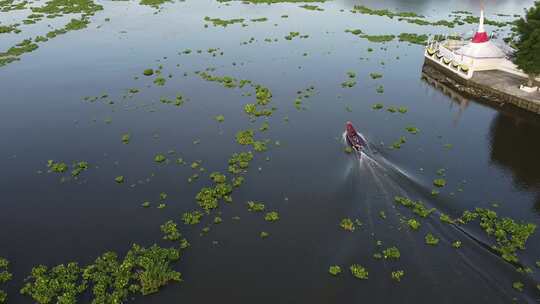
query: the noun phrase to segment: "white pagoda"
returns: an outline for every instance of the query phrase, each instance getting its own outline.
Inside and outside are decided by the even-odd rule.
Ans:
[[[453,53],[458,56],[459,61],[467,66],[474,71],[498,69],[497,68],[502,64],[505,59],[505,53],[491,41],[487,33],[484,28],[484,11],[482,8],[480,16],[480,21],[478,29],[471,41],[467,44],[462,46]]]
[[[499,70],[526,77],[526,75],[515,66],[511,61],[506,58],[506,54],[496,45],[492,42],[489,35],[484,28],[484,11],[482,8],[480,15],[478,29],[470,41],[457,40],[447,39],[443,41],[429,41],[425,49],[425,57],[430,60],[449,70],[463,78],[468,79],[472,78],[474,71]]]

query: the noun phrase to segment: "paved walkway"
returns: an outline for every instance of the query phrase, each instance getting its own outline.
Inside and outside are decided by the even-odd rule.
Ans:
[[[527,79],[521,77],[507,72],[496,70],[487,71],[475,72],[471,80],[482,85],[491,87],[499,91],[530,101],[535,103],[540,104],[540,92],[528,93],[519,89],[520,84],[526,83]]]

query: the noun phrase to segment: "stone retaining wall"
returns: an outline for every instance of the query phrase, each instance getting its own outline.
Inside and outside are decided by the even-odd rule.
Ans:
[[[538,114],[540,114],[540,103],[536,103],[532,101],[515,96],[478,83],[470,79],[465,79],[440,66],[428,59],[425,59],[423,71],[443,84],[453,87],[458,91],[476,97],[484,99],[500,104],[508,103],[525,110]]]

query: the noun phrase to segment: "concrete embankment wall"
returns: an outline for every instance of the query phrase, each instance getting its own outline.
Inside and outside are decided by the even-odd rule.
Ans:
[[[475,82],[474,79],[465,79],[440,66],[427,58],[424,63],[425,69],[431,76],[447,85],[454,87],[458,91],[465,93],[472,96],[484,99],[500,104],[508,103],[525,110],[538,114],[540,114],[540,102],[538,102],[510,94],[481,83]],[[440,75],[433,75],[438,73]]]

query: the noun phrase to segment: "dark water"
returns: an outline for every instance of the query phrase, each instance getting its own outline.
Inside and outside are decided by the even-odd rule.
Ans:
[[[356,1],[324,3],[325,12],[313,12],[288,4],[254,6],[234,2],[228,7],[212,1],[188,1],[164,5],[160,12],[133,2],[103,2],[105,11],[97,13],[88,29],[58,37],[0,71],[1,106],[0,115],[0,192],[0,255],[10,259],[15,279],[6,285],[10,303],[32,303],[17,293],[33,265],[55,265],[75,260],[85,265],[107,250],[126,252],[133,242],[146,245],[162,243],[159,225],[197,207],[194,197],[200,188],[211,183],[205,175],[190,185],[186,180],[194,173],[188,164],[200,159],[207,172],[225,171],[230,154],[247,149],[233,142],[237,130],[259,127],[263,120],[251,123],[241,109],[255,98],[241,95],[244,90],[230,89],[200,79],[194,72],[214,66],[214,74],[252,80],[271,89],[276,112],[268,120],[270,130],[258,135],[281,143],[254,158],[244,185],[233,194],[234,203],[220,207],[224,223],[212,226],[209,235],[198,236],[203,225],[180,227],[192,245],[177,266],[186,281],[163,288],[157,295],[136,298],[134,302],[169,303],[180,301],[191,303],[399,303],[537,303],[540,295],[536,287],[540,277],[533,265],[540,257],[540,234],[530,237],[525,251],[519,251],[520,262],[536,271],[525,276],[477,241],[489,241],[480,230],[460,230],[440,222],[437,214],[423,221],[419,231],[411,232],[399,219],[413,216],[408,210],[394,207],[394,195],[407,195],[454,217],[473,207],[495,208],[499,215],[538,224],[540,219],[540,118],[531,114],[460,96],[422,79],[422,47],[403,43],[373,44],[344,32],[347,28],[360,28],[369,34],[446,33],[446,28],[429,28],[402,23],[390,19],[348,13]],[[414,11],[434,18],[444,18],[451,10],[477,10],[477,1],[364,1],[366,6]],[[373,147],[367,158],[343,153],[342,133],[346,121],[351,120]],[[48,159],[70,162],[84,160],[92,165],[77,181],[60,182],[60,175],[45,172]],[[203,16],[227,18],[269,18],[268,22],[204,28]],[[244,207],[247,200],[263,201],[268,209],[279,211],[281,220],[270,224]],[[531,1],[487,1],[488,13],[520,13]],[[163,64],[164,75],[173,74],[164,87],[157,87],[140,73]],[[153,160],[155,154],[174,150],[188,165],[158,165]],[[439,168],[445,168],[447,184],[437,198],[431,197],[432,182]],[[372,254],[394,245],[402,252],[399,261],[374,260]],[[297,91],[314,85],[316,93],[302,104],[308,109],[299,111],[293,106]],[[344,217],[357,218],[365,224],[352,234],[341,230],[338,223]],[[348,265],[358,263],[370,270],[367,282],[354,279],[348,272]],[[377,102],[409,108],[405,115],[370,109]],[[160,96],[172,98],[179,92],[189,100],[181,107],[159,103]],[[356,71],[358,85],[347,90],[341,87],[348,71]],[[115,104],[82,101],[82,97],[106,94]],[[442,239],[437,247],[426,246],[423,238],[428,231]],[[24,37],[8,34],[0,40],[2,50]],[[329,265],[341,265],[345,273],[336,279],[327,273]],[[308,39],[283,40],[291,30],[311,35]],[[390,272],[403,269],[406,273],[400,284],[390,280]],[[168,194],[166,209],[156,209],[160,191]],[[403,135],[408,141],[397,151],[387,147]],[[130,98],[122,98],[128,88],[139,88],[141,92]],[[205,52],[209,48],[220,48],[224,55],[213,57]],[[1,12],[0,21],[9,23],[18,17]],[[417,135],[408,135],[404,127],[411,125],[421,129]],[[516,280],[526,284],[523,293],[511,288]],[[118,186],[113,178],[124,174],[127,183]],[[131,143],[123,145],[121,135],[131,133]],[[461,250],[450,247],[454,240],[463,241]],[[374,81],[368,76],[373,71],[385,76]],[[152,201],[154,208],[140,208],[143,201]],[[469,32],[474,26],[465,26],[451,31]],[[220,125],[213,118],[221,113],[226,119]],[[259,232],[268,230],[270,237],[262,241]],[[187,48],[195,51],[189,55],[177,55]],[[377,94],[376,86],[384,85],[384,94]],[[264,38],[279,38],[278,42],[266,43]],[[257,41],[242,46],[252,36]]]

